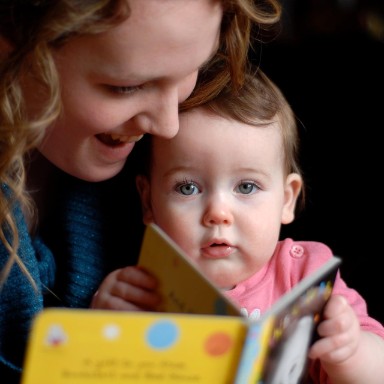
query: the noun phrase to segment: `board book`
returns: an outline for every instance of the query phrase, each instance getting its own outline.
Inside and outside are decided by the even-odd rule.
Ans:
[[[304,279],[275,303],[273,307],[256,320],[244,317],[235,304],[230,301],[197,270],[178,246],[156,225],[151,224],[146,229],[142,246],[139,264],[148,269],[159,278],[161,292],[164,298],[160,312],[127,312],[54,308],[43,310],[35,319],[29,340],[21,384],[119,384],[128,383],[149,384],[153,383],[202,384],[274,384],[282,382],[301,383],[305,376],[307,361],[307,351],[315,336],[315,328],[321,317],[323,307],[331,294],[336,274],[341,260],[335,256],[314,273]]]

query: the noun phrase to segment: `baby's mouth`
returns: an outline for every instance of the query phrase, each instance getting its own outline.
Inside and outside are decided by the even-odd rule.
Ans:
[[[126,143],[130,143],[139,141],[143,136],[144,135],[132,136],[124,135],[110,134],[102,133],[95,136],[100,140],[100,141],[106,145],[114,147],[114,146],[118,146]]]

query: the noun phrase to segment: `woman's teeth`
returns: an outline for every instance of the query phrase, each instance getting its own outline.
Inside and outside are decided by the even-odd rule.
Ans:
[[[140,140],[143,136],[144,135],[134,136],[124,136],[113,134],[112,133],[111,137],[113,141],[128,142],[135,142]]]
[[[116,146],[120,144],[126,143],[130,143],[139,141],[143,136],[144,135],[130,136],[126,135],[110,134],[103,134],[105,133],[97,135],[98,139],[105,144],[111,146]]]

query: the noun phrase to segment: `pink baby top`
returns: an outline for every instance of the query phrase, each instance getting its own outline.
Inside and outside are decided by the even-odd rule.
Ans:
[[[242,313],[250,318],[257,319],[273,305],[275,301],[287,292],[301,280],[317,269],[333,256],[333,254],[329,247],[324,244],[318,242],[294,241],[289,238],[279,242],[273,255],[269,262],[259,271],[246,280],[239,284],[233,289],[226,292],[227,296],[240,306]],[[358,292],[348,287],[338,272],[333,290],[333,294],[339,294],[345,297],[354,309],[360,321],[361,329],[375,333],[384,339],[384,329],[383,325],[368,315],[366,302]],[[318,372],[317,379],[319,383],[328,383],[324,372]]]

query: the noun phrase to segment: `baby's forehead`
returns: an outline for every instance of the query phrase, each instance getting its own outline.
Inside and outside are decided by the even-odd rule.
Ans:
[[[274,144],[282,143],[283,137],[278,119],[266,122],[256,121],[250,123],[239,120],[232,117],[221,115],[205,109],[199,108],[200,109],[184,113],[180,117],[179,131],[170,141],[179,144],[185,140],[196,142],[202,142],[213,145],[218,142],[232,140],[234,143],[248,141],[252,142],[262,140],[272,140]]]
[[[210,108],[209,105],[200,105],[200,106],[181,111],[179,114],[179,119],[184,119],[189,117],[192,116],[192,117],[197,116],[210,116],[212,117],[218,115],[215,111]]]
[[[231,122],[235,122],[233,118],[224,110],[214,110],[209,107],[204,105],[188,110],[182,112],[179,115],[180,130],[184,128],[188,125],[193,123],[198,125],[201,124],[213,123],[218,124],[227,124]]]

